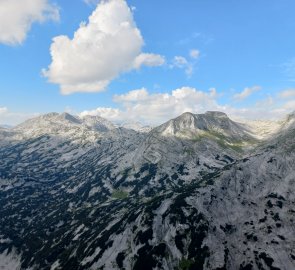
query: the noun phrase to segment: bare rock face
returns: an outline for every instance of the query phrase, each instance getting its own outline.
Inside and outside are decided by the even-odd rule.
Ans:
[[[204,114],[185,113],[153,129],[143,129],[137,124],[118,126],[103,118],[89,116],[81,118],[67,114],[52,113],[34,118],[14,128],[0,130],[0,268],[5,270],[24,269],[108,269],[143,270],[197,269],[220,270],[278,269],[285,270],[295,269],[294,209],[295,201],[295,120],[293,113],[282,121],[276,133],[260,141],[249,126],[232,121],[226,114],[219,112],[208,112]]]

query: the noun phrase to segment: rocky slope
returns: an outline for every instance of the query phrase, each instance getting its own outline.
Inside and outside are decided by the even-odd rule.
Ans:
[[[283,121],[279,131],[269,139],[260,141],[247,126],[230,120],[224,113],[208,112],[201,115],[186,113],[148,132],[129,127],[119,127],[100,117],[77,118],[68,114],[48,114],[28,121],[10,130],[0,130],[1,141],[0,154],[0,269],[129,269],[242,269],[295,269],[294,209],[295,199],[295,117],[291,114]]]

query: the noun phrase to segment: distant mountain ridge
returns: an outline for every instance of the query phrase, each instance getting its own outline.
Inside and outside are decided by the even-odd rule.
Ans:
[[[11,125],[0,125],[0,128],[3,128],[8,129],[12,127]]]
[[[186,270],[205,269],[210,270],[295,269],[294,213],[295,197],[295,113],[289,115],[279,123],[275,133],[269,128],[265,136],[259,136],[251,126],[233,121],[225,114],[220,112],[207,112],[203,114],[185,113],[152,129],[146,128],[137,123],[118,125],[97,116],[86,116],[82,118],[68,114],[51,113],[34,118],[10,129],[0,129],[0,268],[6,270],[33,269],[77,269],[164,270],[177,269]]]

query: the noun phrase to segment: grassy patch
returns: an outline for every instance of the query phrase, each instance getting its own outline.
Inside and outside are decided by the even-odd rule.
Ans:
[[[235,151],[241,153],[239,152],[243,152],[243,148],[247,145],[249,144],[253,144],[255,142],[247,141],[241,141],[235,140],[237,141],[232,141],[223,134],[219,132],[215,131],[204,131],[204,132],[197,134],[192,140],[195,142],[199,142],[203,140],[204,139],[209,139],[215,141],[220,147],[225,148],[230,148]]]
[[[121,190],[114,190],[111,197],[115,199],[124,199],[128,197],[129,193]]]
[[[191,260],[186,259],[182,259],[179,264],[179,270],[187,270],[192,266],[194,262]]]

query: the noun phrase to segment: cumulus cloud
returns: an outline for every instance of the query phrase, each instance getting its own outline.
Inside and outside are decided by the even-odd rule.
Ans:
[[[163,56],[149,53],[142,53],[136,57],[134,61],[134,68],[138,69],[142,66],[150,66],[148,67],[160,66],[164,64],[165,63],[165,59]]]
[[[294,111],[295,107],[295,100],[289,100],[291,101],[287,101],[283,106],[283,109],[288,110],[290,110]]]
[[[241,92],[234,95],[234,99],[240,101],[241,101],[247,98],[253,94],[254,93],[261,90],[262,88],[259,86],[254,86],[252,87],[247,87]]]
[[[186,58],[181,56],[175,56],[173,62],[173,66],[177,67],[182,68],[186,67],[188,64],[188,62]]]
[[[255,104],[249,107],[236,106],[236,104],[223,104],[219,103],[220,93],[214,88],[204,91],[191,87],[181,87],[170,92],[158,93],[152,93],[144,88],[130,91],[124,94],[114,96],[113,101],[118,104],[113,108],[105,108],[101,107],[96,109],[82,112],[79,116],[92,115],[97,115],[116,122],[137,121],[147,124],[158,125],[185,112],[200,113],[213,110],[225,112],[233,119],[260,119],[262,120],[279,119],[285,116],[294,110],[295,106],[295,100],[288,101],[282,104],[279,100],[269,95],[266,99],[262,99]]]
[[[54,38],[50,49],[52,61],[47,70],[43,70],[43,74],[47,77],[50,82],[60,85],[61,92],[64,94],[70,94],[76,92],[96,92],[103,91],[111,81],[122,73],[133,69],[137,69],[144,65],[149,66],[157,66],[164,63],[164,58],[159,55],[142,53],[142,48],[144,44],[143,38],[133,19],[133,15],[125,0],[109,0],[100,2],[97,7],[89,18],[87,23],[85,22],[81,23],[79,29],[74,33],[74,37],[71,39],[67,36],[58,36]]]
[[[84,117],[88,115],[93,116],[99,116],[112,121],[116,121],[119,119],[124,119],[119,115],[121,115],[121,111],[119,109],[107,107],[101,107],[96,109],[87,111],[87,110],[80,113],[79,115],[80,117]]]
[[[149,95],[148,91],[144,88],[140,88],[142,89],[138,89],[130,91],[128,93],[120,95],[114,95],[113,100],[118,103],[123,102],[133,102],[142,101],[147,99]]]
[[[48,20],[52,20],[55,21],[59,20],[59,11],[56,5],[52,4],[47,0],[0,0],[0,43],[8,45],[15,45],[23,43],[33,23],[37,22],[41,23]]]
[[[216,99],[217,94],[215,89],[211,89],[206,92],[189,87],[184,87],[174,90],[170,93],[150,93],[145,89],[134,90],[122,95],[118,95],[114,96],[114,101],[118,103],[121,109],[102,108],[98,108],[94,110],[85,111],[80,114],[83,116],[88,114],[93,115],[106,116],[106,111],[107,111],[109,119],[117,121],[139,121],[146,123],[158,124],[188,111],[198,113],[214,109],[219,110],[223,110],[223,107],[217,104]]]
[[[279,93],[279,97],[284,99],[286,98],[295,97],[295,89],[289,89],[285,90]]]
[[[176,56],[174,57],[171,65],[170,64],[170,68],[176,68],[183,69],[188,78],[189,78],[193,75],[195,66],[198,59],[200,55],[200,51],[195,49],[192,49],[189,54],[189,55],[191,59],[188,60],[188,59],[182,56]]]
[[[0,124],[3,125],[15,125],[20,123],[28,119],[36,116],[40,114],[36,113],[28,113],[14,112],[10,110],[6,107],[0,107]]]
[[[200,55],[200,51],[195,49],[192,49],[190,52],[190,57],[194,59],[198,59]]]
[[[185,57],[181,56],[175,56],[173,60],[171,65],[170,66],[171,68],[175,68],[184,69],[187,76],[190,77],[192,76],[193,72],[193,67],[192,63],[189,62]]]
[[[275,104],[275,102],[272,96],[268,96],[268,97],[262,100],[257,101],[256,103],[256,107],[269,107]]]

